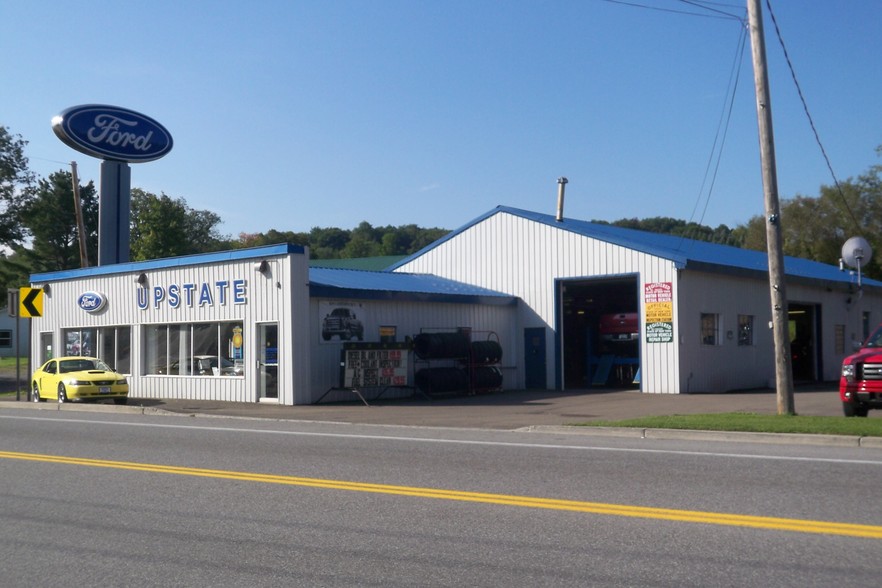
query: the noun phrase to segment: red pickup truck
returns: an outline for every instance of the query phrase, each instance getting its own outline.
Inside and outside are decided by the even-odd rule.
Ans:
[[[861,346],[857,352],[845,358],[842,365],[839,390],[845,416],[850,417],[855,416],[866,417],[870,409],[882,409],[882,325],[880,325]]]

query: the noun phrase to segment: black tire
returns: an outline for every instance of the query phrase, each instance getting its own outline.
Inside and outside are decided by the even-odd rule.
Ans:
[[[37,403],[42,402],[40,395],[38,384],[34,381],[31,396],[31,401]]]
[[[67,403],[68,399],[66,394],[66,390],[64,384],[60,383],[58,387],[58,392],[57,399],[59,404]]]
[[[118,397],[113,399],[113,400],[116,405],[126,405],[128,400],[127,397]]]
[[[843,402],[843,412],[846,417],[867,417],[868,415],[869,408],[866,406],[857,402]]]

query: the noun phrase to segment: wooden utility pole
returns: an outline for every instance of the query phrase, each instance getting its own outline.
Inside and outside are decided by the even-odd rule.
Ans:
[[[77,165],[75,161],[71,161],[73,192],[74,197],[75,211],[79,239],[79,247],[81,266],[83,268],[88,267],[88,261],[86,243],[86,237],[81,202],[80,198],[77,171]]]
[[[757,109],[758,126],[764,197],[769,274],[776,377],[777,413],[790,415],[795,414],[789,328],[788,303],[786,293],[786,279],[784,267],[782,229],[778,193],[770,96],[760,0],[747,0],[748,18],[751,40]]]

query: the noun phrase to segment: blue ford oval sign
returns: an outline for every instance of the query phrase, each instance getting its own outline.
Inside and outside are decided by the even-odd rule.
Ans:
[[[94,313],[100,311],[106,304],[106,298],[100,293],[92,291],[88,291],[80,295],[77,302],[78,306],[83,310],[90,313]]]
[[[173,141],[169,132],[160,124],[151,118],[128,109],[113,106],[92,104],[71,107],[63,111],[52,119],[52,127],[55,133],[65,144],[85,154],[103,159],[135,163],[152,161],[161,158],[172,149]]]

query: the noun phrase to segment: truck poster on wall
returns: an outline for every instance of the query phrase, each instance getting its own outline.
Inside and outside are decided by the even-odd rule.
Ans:
[[[349,341],[363,341],[365,336],[365,325],[364,308],[361,303],[341,301],[319,301],[320,325],[320,343],[335,343]]]
[[[647,343],[668,343],[673,342],[673,309],[672,282],[660,282],[658,283],[646,283],[644,287],[644,303],[645,315],[644,320]]]

